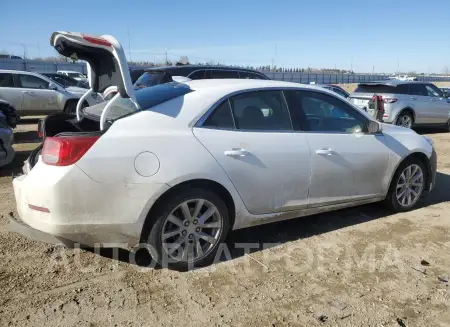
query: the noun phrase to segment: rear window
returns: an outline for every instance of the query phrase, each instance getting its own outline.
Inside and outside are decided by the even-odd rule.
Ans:
[[[161,84],[146,88],[141,89],[136,91],[136,100],[142,110],[146,110],[168,101],[184,95],[193,91],[187,85],[173,82],[171,83]],[[106,115],[106,120],[114,120],[132,113],[139,111],[130,99],[118,97],[114,99]],[[106,101],[91,107],[87,107],[84,112],[89,116],[93,116],[99,118],[104,108],[108,102]],[[163,111],[159,113],[165,114]],[[168,112],[167,115],[171,115]]]
[[[385,85],[381,84],[359,84],[355,91],[353,92],[358,93],[371,93],[375,94],[386,93],[396,93],[396,87],[394,86]]]
[[[0,87],[14,87],[13,78],[12,74],[8,73],[0,73]]]
[[[159,71],[161,72],[146,72],[139,77],[136,81],[135,84],[136,88],[143,88],[148,87],[167,82],[171,81],[170,75],[169,77],[165,72]]]

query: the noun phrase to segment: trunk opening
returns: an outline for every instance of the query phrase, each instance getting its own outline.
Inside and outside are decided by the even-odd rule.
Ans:
[[[44,141],[46,137],[61,136],[74,136],[101,135],[104,133],[100,130],[100,126],[99,122],[85,117],[80,121],[77,121],[76,114],[58,113],[47,116],[39,122],[39,129],[43,136]],[[36,149],[31,152],[29,159],[30,168],[33,168],[37,162],[42,151],[43,143],[41,143]]]

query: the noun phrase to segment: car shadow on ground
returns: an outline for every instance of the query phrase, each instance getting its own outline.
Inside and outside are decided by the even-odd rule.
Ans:
[[[20,118],[20,120],[16,123],[19,125],[24,125],[37,124],[40,118]]]
[[[29,143],[34,143],[41,142],[41,140],[38,135],[37,131],[16,131],[14,134],[14,144]]]
[[[346,209],[294,219],[238,230],[231,232],[226,240],[226,244],[232,259],[236,259],[245,255],[242,244],[252,244],[251,253],[267,248],[289,242],[311,237],[347,227],[364,223],[391,215],[392,213],[382,207],[381,204],[375,203]],[[156,267],[145,248],[135,253],[123,249],[111,248],[103,248],[94,252],[98,254],[104,257],[143,267]],[[426,207],[441,203],[450,201],[450,174],[437,172],[436,183],[434,190],[425,198],[421,200],[418,208]],[[221,258],[221,262],[231,259],[229,258]],[[93,249],[86,249],[93,252]]]

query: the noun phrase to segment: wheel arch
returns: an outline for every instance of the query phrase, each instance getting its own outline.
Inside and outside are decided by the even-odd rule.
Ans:
[[[416,114],[414,110],[415,109],[413,109],[409,106],[406,107],[400,110],[396,117],[395,122],[395,124],[402,113],[407,112],[411,113],[413,118],[413,124],[416,120]]]
[[[425,153],[416,151],[418,152],[415,152],[411,153],[400,161],[399,162],[396,167],[390,179],[388,191],[391,187],[393,182],[393,179],[399,168],[404,162],[411,159],[412,158],[416,158],[420,160],[424,165],[426,169],[426,190],[428,190],[432,181],[431,177],[432,175],[432,168],[431,163],[428,156]]]
[[[210,179],[198,178],[184,181],[172,186],[160,195],[151,206],[146,215],[140,233],[140,242],[145,241],[145,235],[150,229],[153,223],[154,214],[158,209],[167,199],[180,190],[188,188],[198,188],[211,190],[224,200],[226,207],[227,207],[230,220],[230,225],[233,229],[236,213],[236,206],[231,194],[227,188],[218,182]]]

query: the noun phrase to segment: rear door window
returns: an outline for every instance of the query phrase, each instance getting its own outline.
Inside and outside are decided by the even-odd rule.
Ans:
[[[8,73],[0,73],[0,87],[14,87],[13,76],[12,74]]]
[[[193,80],[204,79],[205,77],[205,71],[203,70],[197,70],[199,71],[195,71],[188,76],[188,78],[192,79]]]
[[[292,130],[292,125],[288,109],[281,91],[257,91],[255,92],[250,92],[234,96],[230,98],[234,120],[237,129],[242,130],[275,131],[288,130]]]
[[[48,89],[50,84],[46,81],[42,79],[32,75],[18,74],[19,78],[22,88],[39,89]]]
[[[230,105],[228,100],[226,100],[214,110],[214,111],[208,118],[202,126],[220,129],[233,129],[235,128]]]
[[[255,73],[242,71],[239,71],[239,78],[242,79],[265,79],[260,75]]]
[[[428,92],[426,88],[425,89],[425,85],[421,84],[411,84],[410,87],[410,93],[411,95],[424,96],[428,96]]]
[[[359,84],[355,91],[353,92],[358,93],[363,93],[382,94],[380,93],[387,94],[394,94],[396,91],[396,87],[382,84]]]
[[[410,84],[401,84],[397,86],[396,89],[395,93],[400,94],[409,94],[409,90]]]
[[[216,79],[238,79],[239,77],[238,73],[237,71],[221,70],[211,70],[211,78]]]

